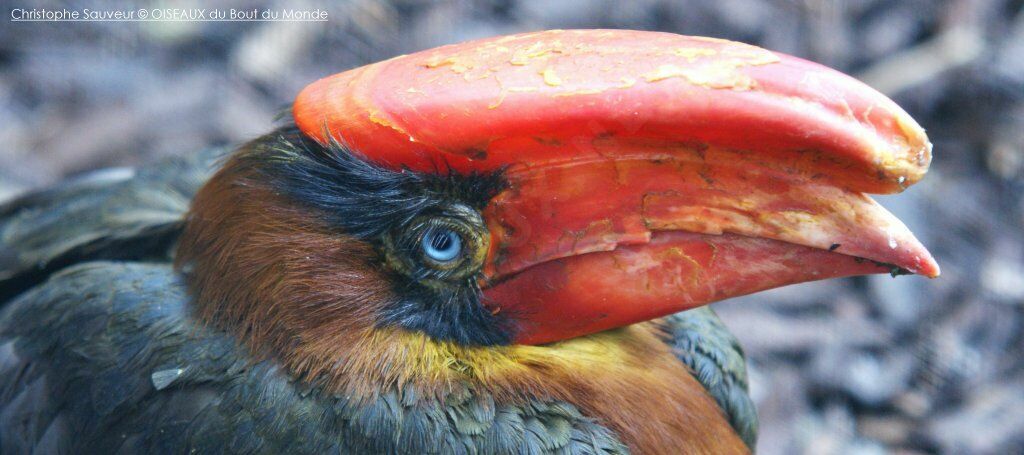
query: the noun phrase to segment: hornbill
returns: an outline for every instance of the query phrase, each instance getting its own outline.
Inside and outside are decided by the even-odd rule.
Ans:
[[[865,194],[899,192],[924,176],[932,149],[921,127],[891,100],[846,75],[800,59],[731,41],[652,32],[569,29],[476,40],[406,55],[320,79],[301,91],[281,127],[224,155],[212,151],[140,169],[95,174],[13,200],[0,210],[0,452],[14,453],[368,453],[743,453],[753,450],[757,424],[740,347],[705,304],[790,283],[872,273],[939,275],[936,262],[901,222]]]

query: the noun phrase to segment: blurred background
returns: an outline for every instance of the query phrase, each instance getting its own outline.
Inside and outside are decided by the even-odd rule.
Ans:
[[[722,0],[690,1],[633,0],[353,1],[332,3],[164,1],[147,7],[325,9],[327,22],[80,22],[74,23],[10,22],[12,8],[132,8],[123,2],[4,1],[0,26],[0,200],[74,174],[109,166],[143,166],[159,157],[238,143],[271,129],[274,118],[306,83],[341,70],[439,45],[492,35],[552,28],[627,28],[719,37],[743,41],[819,62],[856,76],[893,98],[928,130],[936,155],[928,178],[902,195],[880,199],[930,247],[944,270],[940,279],[880,276],[805,284],[714,305],[747,350],[762,427],[759,448],[764,454],[821,453],[1024,453],[1024,132],[1024,0]]]

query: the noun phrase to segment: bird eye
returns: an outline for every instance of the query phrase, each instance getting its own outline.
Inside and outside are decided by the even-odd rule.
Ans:
[[[421,241],[421,247],[425,255],[432,260],[444,263],[452,261],[459,257],[462,252],[462,247],[463,241],[461,236],[453,230],[441,227],[436,227],[428,230],[423,237]]]
[[[383,251],[387,264],[395,270],[421,283],[431,286],[442,286],[446,283],[458,283],[480,273],[489,250],[489,232],[479,212],[468,206],[454,204],[416,218],[405,224],[398,226],[383,237]]]

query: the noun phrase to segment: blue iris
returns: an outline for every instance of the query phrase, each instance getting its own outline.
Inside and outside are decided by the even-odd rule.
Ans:
[[[462,248],[462,238],[454,230],[443,228],[435,228],[429,230],[422,238],[421,245],[426,256],[438,262],[449,262],[455,259],[460,255]]]

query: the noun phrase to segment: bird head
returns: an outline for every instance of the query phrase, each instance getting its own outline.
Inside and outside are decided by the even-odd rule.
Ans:
[[[541,32],[478,40],[398,57],[324,78],[303,89],[294,103],[291,123],[238,149],[195,199],[177,257],[194,293],[197,315],[238,333],[254,347],[287,358],[294,369],[315,373],[360,352],[382,359],[410,346],[382,348],[382,337],[410,337],[430,344],[414,355],[433,357],[438,346],[489,347],[557,344],[737,296],[804,281],[876,273],[939,275],[938,265],[906,226],[865,194],[899,192],[925,175],[932,151],[922,128],[891,100],[845,74],[796,58],[731,41],[648,32],[590,30]],[[380,369],[383,360],[343,368]]]

